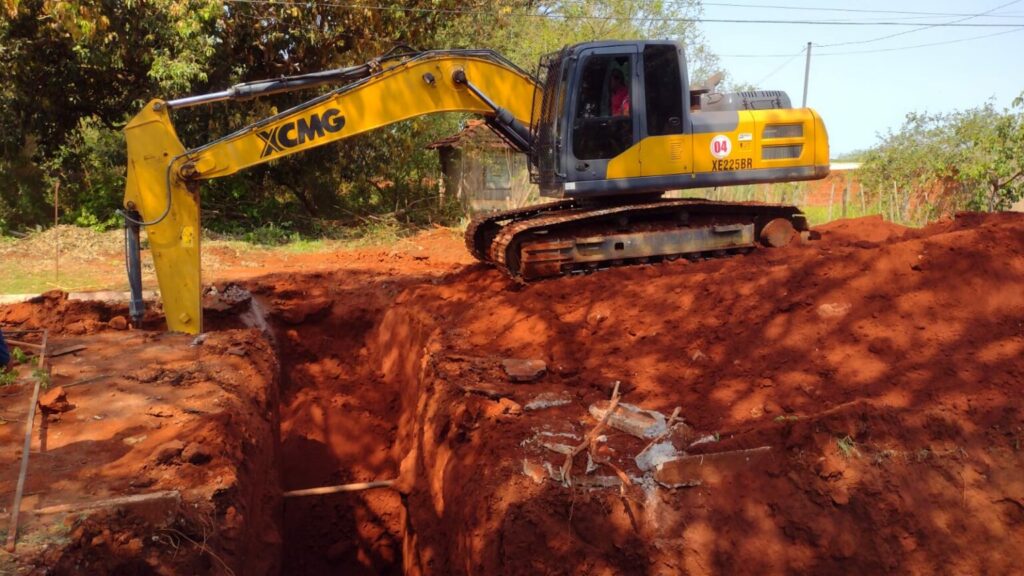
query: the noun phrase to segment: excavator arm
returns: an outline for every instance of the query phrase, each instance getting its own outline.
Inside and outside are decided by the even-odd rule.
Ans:
[[[138,261],[138,229],[146,227],[169,330],[195,334],[202,331],[199,183],[204,180],[227,176],[250,167],[422,115],[444,112],[463,112],[480,114],[514,146],[525,152],[531,147],[529,126],[533,109],[540,107],[542,93],[533,77],[490,50],[449,50],[406,54],[343,71],[337,75],[305,76],[241,85],[228,91],[168,101],[152,100],[125,127],[128,152],[128,172],[124,203],[128,225],[128,269],[133,292],[131,311],[136,324],[142,319],[141,282]],[[174,109],[222,100],[239,100],[338,81],[353,80],[314,99],[197,148],[186,149],[177,136],[169,114]]]

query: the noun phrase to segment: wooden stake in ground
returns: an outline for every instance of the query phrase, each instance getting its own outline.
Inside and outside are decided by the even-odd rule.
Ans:
[[[566,459],[561,469],[562,479],[563,483],[568,486],[572,486],[571,477],[571,470],[573,463],[574,457],[584,450],[594,442],[600,434],[612,413],[617,409],[620,398],[619,389],[619,382],[616,381],[607,410],[597,424],[571,452],[567,454]]]
[[[286,498],[331,494],[343,492],[352,492],[378,488],[389,488],[393,486],[397,480],[392,478],[391,480],[364,482],[349,484],[330,486],[303,489],[284,492],[283,495]]]
[[[21,465],[17,483],[13,506],[11,512],[11,522],[7,537],[6,550],[10,553],[15,552],[18,523],[18,519],[28,467],[34,418],[43,376],[37,375],[28,413]],[[43,330],[42,348],[39,361],[39,368],[45,375],[46,369],[46,360],[45,353],[48,336],[48,332]]]
[[[28,347],[41,349],[44,346],[41,344],[36,344],[19,340],[11,339],[7,339],[6,341],[9,346]]]
[[[166,490],[157,492],[76,503],[50,506],[33,510],[32,514],[43,515],[66,513],[95,509],[120,507],[163,500],[169,500],[173,502],[180,502],[180,492],[176,490]]]
[[[55,278],[54,282],[59,284],[60,243],[59,229],[57,227],[59,224],[59,194],[60,180],[56,179],[54,187],[54,226],[57,233],[56,235],[55,248]]]

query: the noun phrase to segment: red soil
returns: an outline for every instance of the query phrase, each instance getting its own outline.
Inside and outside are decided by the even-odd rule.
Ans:
[[[368,250],[291,258],[288,269],[243,281],[268,312],[280,361],[280,431],[276,454],[284,490],[401,476],[403,495],[386,490],[287,500],[280,521],[283,573],[580,574],[647,573],[1013,573],[1024,561],[1018,542],[1024,538],[1024,401],[1018,391],[1024,370],[1024,222],[1020,215],[961,215],[956,219],[913,231],[868,218],[831,224],[815,242],[725,259],[625,268],[519,286],[492,269],[468,264],[457,237],[439,232],[392,251]],[[638,484],[626,490],[567,488],[549,479],[539,484],[523,475],[523,458],[559,466],[564,458],[528,442],[538,429],[586,431],[595,425],[586,407],[609,396],[614,381],[621,382],[625,402],[668,414],[676,407],[696,432],[720,438],[689,450],[694,454],[770,445],[770,456],[690,488],[671,490]],[[93,315],[97,331],[122,310],[39,303],[23,321],[69,329],[78,314]],[[505,357],[544,359],[549,373],[537,383],[509,384],[498,363]],[[630,457],[646,443],[613,430],[606,432],[613,462],[634,478],[642,476]],[[516,410],[542,391],[566,393],[571,404],[539,411]],[[500,401],[463,391],[481,383],[510,396]],[[250,518],[243,530],[252,543],[269,528]],[[0,322],[11,322],[22,308],[0,308]],[[231,328],[237,318],[214,317],[213,328]],[[585,482],[582,453],[572,473]],[[611,468],[601,465],[593,476],[611,476]]]
[[[61,574],[152,574],[219,573],[222,561],[239,573],[263,573],[279,567],[281,538],[276,517],[280,500],[273,439],[276,432],[275,358],[268,344],[253,330],[233,330],[209,334],[202,346],[189,346],[192,338],[176,335],[112,330],[83,337],[62,335],[56,328],[49,339],[51,352],[84,344],[85,350],[51,359],[52,386],[62,386],[73,409],[60,414],[36,415],[16,556],[0,555],[0,572],[6,573],[14,559],[18,573]],[[0,446],[0,501],[5,512],[9,511],[18,474],[26,415],[33,385],[28,366],[20,366],[21,381],[0,391]],[[178,490],[181,504],[163,502],[119,511],[107,507],[85,513],[34,515],[31,510],[58,505],[85,505],[98,500]],[[39,303],[39,318],[46,319],[53,306],[51,298]],[[6,530],[10,518],[4,516],[2,526]]]
[[[1021,380],[1024,370],[1024,219],[1020,215],[969,216],[908,233],[879,221],[853,221],[829,227],[820,242],[728,259],[624,269],[518,287],[490,269],[469,269],[443,285],[416,289],[393,310],[378,336],[379,354],[406,400],[395,458],[416,449],[416,484],[408,498],[413,543],[407,542],[406,568],[419,573],[937,573],[1013,573],[1024,561],[1024,473]],[[702,445],[693,452],[772,446],[772,458],[699,487],[668,491],[571,491],[550,480],[539,486],[521,474],[523,458],[546,459],[557,467],[565,457],[521,445],[544,425],[590,429],[587,404],[607,398],[612,380],[624,383],[625,401],[668,414],[675,406],[696,431],[719,433],[721,442]],[[567,407],[502,416],[496,402],[461,392],[460,383],[494,382],[501,376],[461,358],[506,356],[545,359],[554,372],[537,385],[505,385],[520,405],[541,391],[566,391],[576,400]],[[393,352],[405,334],[404,354]],[[853,241],[862,227],[866,240]]]

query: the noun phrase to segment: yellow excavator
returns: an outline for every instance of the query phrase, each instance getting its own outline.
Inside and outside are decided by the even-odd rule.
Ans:
[[[394,50],[361,66],[237,85],[225,91],[173,100],[153,100],[127,124],[128,172],[125,198],[127,268],[133,295],[129,312],[137,325],[143,316],[139,231],[146,228],[169,330],[190,333],[202,332],[199,182],[232,174],[246,168],[418,116],[444,112],[476,113],[511,146],[528,156],[532,179],[552,202],[475,218],[466,230],[466,245],[475,257],[523,280],[587,271],[614,265],[746,251],[759,244],[778,246],[809,230],[803,214],[793,206],[667,198],[665,192],[694,188],[818,179],[829,174],[829,147],[824,123],[812,109],[793,109],[785,93],[776,91],[717,93],[712,87],[690,87],[682,46],[670,41],[603,41],[573,45],[542,58],[533,76],[491,50]],[[172,110],[226,100],[245,100],[265,95],[331,85],[336,87],[306,102],[203,145],[187,150],[178,138],[171,120]]]

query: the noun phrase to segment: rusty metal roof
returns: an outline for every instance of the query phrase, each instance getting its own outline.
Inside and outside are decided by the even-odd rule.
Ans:
[[[427,145],[427,149],[437,149],[447,147],[459,148],[469,145],[477,147],[498,148],[511,148],[508,143],[493,131],[483,120],[475,119],[466,122],[464,128],[455,134],[439,139]]]

